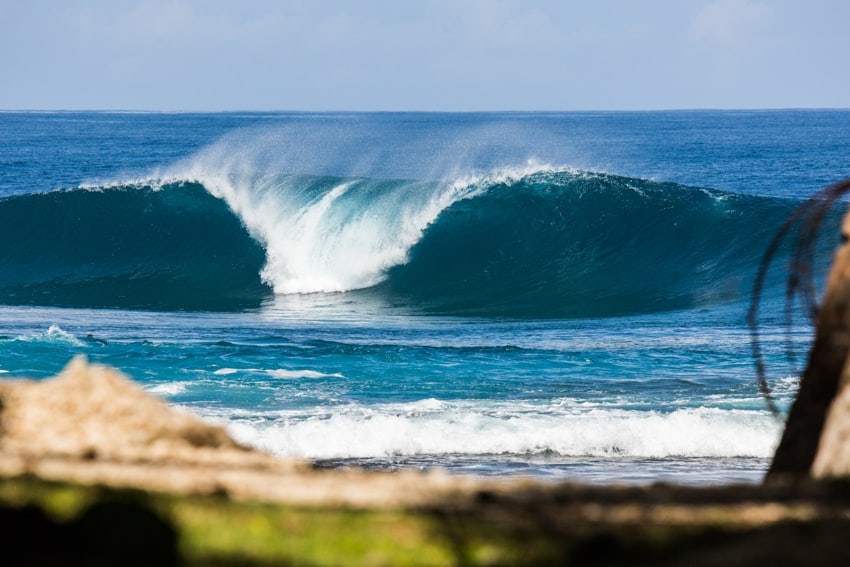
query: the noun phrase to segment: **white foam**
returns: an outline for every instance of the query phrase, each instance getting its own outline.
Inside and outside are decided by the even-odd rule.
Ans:
[[[384,182],[362,178],[340,178],[335,185],[318,189],[310,184],[331,179],[287,174],[286,161],[268,158],[270,140],[260,137],[247,142],[226,139],[205,149],[192,158],[155,177],[134,183],[157,187],[169,182],[190,181],[201,183],[213,195],[224,200],[243,222],[250,234],[266,247],[267,262],[260,276],[279,294],[338,292],[369,287],[382,281],[388,268],[406,263],[410,249],[421,239],[424,230],[448,207],[457,201],[477,196],[494,184],[512,182],[535,173],[556,171],[550,166],[530,161],[521,168],[503,168],[485,175],[469,176],[441,182],[401,181]]]
[[[228,420],[232,434],[241,441],[280,455],[314,459],[331,458],[364,458],[400,455],[479,454],[519,454],[547,452],[570,457],[630,457],[653,458],[680,457],[748,457],[767,458],[774,452],[781,426],[766,412],[741,410],[681,409],[668,413],[616,410],[571,408],[567,413],[554,407],[549,411],[514,411],[508,406],[495,410],[467,404],[423,400],[414,403],[372,407],[354,406],[336,409],[323,415],[304,416],[286,415],[260,421],[232,417]]]
[[[74,346],[84,346],[86,345],[71,333],[64,330],[57,325],[53,324],[43,333],[32,335],[17,336],[15,340],[27,342],[44,342],[66,344]]]
[[[150,393],[158,395],[171,396],[184,393],[187,389],[188,383],[184,382],[169,382],[145,387],[145,390]]]
[[[309,369],[270,369],[248,368],[239,369],[231,368],[222,368],[213,372],[214,375],[219,375],[223,376],[235,374],[240,372],[265,374],[274,378],[287,379],[292,379],[307,378],[314,379],[327,377],[338,378],[345,378],[341,373],[325,373]]]
[[[366,180],[341,181],[314,200],[304,201],[303,188],[304,178],[272,176],[242,180],[228,175],[199,176],[199,180],[215,195],[225,200],[243,221],[251,234],[266,246],[267,262],[261,273],[262,278],[278,293],[337,292],[369,287],[380,282],[388,268],[406,262],[408,251],[421,237],[424,230],[441,211],[459,199],[470,196],[474,191],[471,187],[397,183],[390,189],[375,193],[374,182]]]
[[[592,173],[564,167],[557,167],[531,159],[523,166],[498,168],[490,172],[483,174],[464,175],[456,177],[452,184],[458,188],[473,186],[489,186],[501,184],[510,184],[515,183],[526,177],[537,174],[547,174],[568,172],[577,175],[592,175]]]
[[[307,369],[299,370],[277,369],[273,370],[267,370],[266,373],[270,376],[277,378],[289,379],[308,378],[314,379],[326,377],[341,378],[345,377],[340,373],[335,373],[329,374]]]

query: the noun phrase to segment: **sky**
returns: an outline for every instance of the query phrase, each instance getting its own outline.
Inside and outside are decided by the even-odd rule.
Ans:
[[[850,2],[843,0],[323,0],[0,0],[0,110],[73,110],[227,111],[231,110],[358,111],[641,110],[707,108],[850,108],[850,65],[847,54]]]

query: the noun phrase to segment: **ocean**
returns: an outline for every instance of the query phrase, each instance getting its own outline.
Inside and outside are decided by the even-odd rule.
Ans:
[[[319,467],[360,467],[379,470],[440,469],[457,474],[610,484],[665,482],[702,485],[761,482],[781,431],[813,333],[804,316],[786,317],[784,272],[788,250],[782,249],[768,277],[758,316],[761,345],[780,417],[773,417],[759,391],[746,317],[756,270],[769,241],[793,209],[816,190],[850,176],[850,111],[834,110],[507,113],[221,113],[0,112],[0,379],[22,376],[40,379],[56,374],[76,355],[116,367],[151,393],[227,428],[237,440],[284,457],[304,458]],[[824,274],[838,239],[839,210],[828,220],[818,252],[817,273]]]

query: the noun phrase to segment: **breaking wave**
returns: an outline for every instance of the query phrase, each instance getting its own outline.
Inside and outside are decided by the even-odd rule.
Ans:
[[[558,317],[599,316],[686,308],[740,297],[746,292],[767,240],[797,203],[789,200],[742,195],[628,177],[533,165],[445,181],[420,181],[297,175],[206,175],[198,171],[138,181],[8,197],[0,201],[0,291],[2,303],[177,310],[236,310],[259,307],[276,295],[324,293],[366,297],[421,313]]]
[[[524,407],[522,403],[512,402],[511,409],[482,406],[483,402],[443,402],[432,399],[409,403],[367,407],[356,405],[337,409],[329,415],[300,418],[285,416],[274,420],[231,417],[225,421],[231,433],[241,441],[282,456],[315,459],[354,458],[424,455],[550,454],[568,457],[646,458],[693,457],[745,457],[766,458],[773,454],[781,427],[767,412],[747,410],[724,410],[709,408],[684,408],[669,412],[598,409],[587,411],[565,409],[559,404],[542,411],[539,406]]]

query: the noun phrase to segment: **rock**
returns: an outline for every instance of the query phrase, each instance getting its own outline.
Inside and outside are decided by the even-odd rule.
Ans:
[[[123,374],[109,367],[88,363],[84,357],[76,357],[56,377],[42,381],[20,380],[0,383],[0,452],[31,458],[59,457],[72,459],[129,462],[166,460],[174,462],[208,462],[216,455],[215,460],[258,454],[235,442],[223,427],[206,423],[192,414],[169,407],[166,403],[146,393]]]
[[[318,471],[302,461],[282,459],[238,444],[221,426],[209,424],[189,413],[171,407],[146,392],[115,369],[90,363],[78,356],[56,377],[40,381],[3,379],[0,383],[0,479],[27,475],[51,481],[178,494],[213,494],[239,500],[291,503],[301,505],[335,505],[385,507],[423,505],[441,497],[454,502],[461,493],[470,499],[485,483],[453,477],[439,471],[383,473],[354,470]]]

